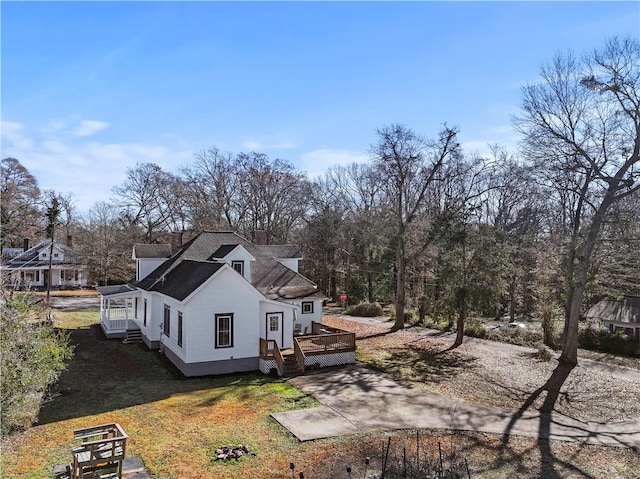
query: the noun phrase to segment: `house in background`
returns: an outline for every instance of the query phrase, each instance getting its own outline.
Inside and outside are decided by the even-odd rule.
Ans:
[[[72,247],[57,241],[52,242],[49,238],[33,247],[29,247],[29,241],[25,239],[24,248],[5,248],[2,252],[2,264],[0,268],[4,277],[15,289],[42,288],[47,288],[50,282],[52,288],[70,288],[83,287],[87,285],[87,268]],[[51,277],[49,277],[49,268],[51,264]]]
[[[602,322],[603,326],[611,332],[622,331],[631,336],[637,341],[640,341],[640,298],[626,298],[622,300],[612,300],[608,299],[602,300],[589,309],[585,316],[587,320],[597,322]]]
[[[107,337],[123,337],[127,340],[139,338],[150,348],[159,349],[187,376],[193,376],[250,371],[288,375],[302,372],[309,367],[328,366],[355,362],[355,335],[351,333],[322,326],[322,304],[326,297],[318,291],[316,285],[297,271],[301,253],[297,246],[254,244],[232,232],[202,232],[166,259],[170,245],[134,245],[133,257],[137,260],[136,280],[128,284],[97,288],[101,298],[101,325]]]

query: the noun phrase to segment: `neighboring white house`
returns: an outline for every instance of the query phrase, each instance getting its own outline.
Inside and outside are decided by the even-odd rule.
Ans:
[[[124,285],[98,287],[101,298],[101,325],[107,337],[124,337],[128,339],[138,334],[148,347],[161,350],[186,376],[193,376],[259,370],[268,373],[275,369],[282,375],[304,371],[305,367],[341,364],[355,361],[355,338],[352,333],[322,327],[322,304],[326,297],[318,291],[316,285],[298,272],[299,247],[291,245],[256,245],[231,232],[203,232],[180,248],[172,257],[164,258],[169,245],[135,245],[133,255],[137,262],[137,281]]]
[[[36,288],[46,288],[50,280],[52,288],[83,287],[87,285],[87,267],[71,247],[57,241],[51,243],[51,239],[47,239],[33,247],[29,247],[27,240],[23,248],[16,248],[2,249],[3,263],[0,267],[3,275],[15,289]],[[49,269],[51,265],[51,278],[49,278]]]

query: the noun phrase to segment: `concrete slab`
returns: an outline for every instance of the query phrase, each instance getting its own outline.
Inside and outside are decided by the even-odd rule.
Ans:
[[[385,374],[355,365],[338,369],[321,371],[290,379],[293,384],[311,394],[326,407],[307,410],[278,413],[277,420],[302,441],[359,432],[419,428],[454,429],[508,435],[521,435],[531,437],[617,446],[640,448],[640,420],[600,423],[582,421],[555,413],[550,415],[541,414],[536,411],[523,413],[457,400],[396,380]]]
[[[273,418],[290,431],[301,441],[338,436],[360,432],[358,428],[347,419],[334,410],[326,406],[319,406],[321,407],[270,414]]]

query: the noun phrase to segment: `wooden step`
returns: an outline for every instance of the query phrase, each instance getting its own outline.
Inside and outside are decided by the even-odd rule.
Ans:
[[[124,344],[142,342],[142,333],[140,329],[131,329],[125,331],[125,337],[123,341]]]

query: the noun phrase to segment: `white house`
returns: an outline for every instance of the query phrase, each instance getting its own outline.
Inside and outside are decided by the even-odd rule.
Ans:
[[[299,247],[291,245],[255,245],[233,232],[203,232],[183,246],[169,258],[164,258],[168,245],[135,245],[133,255],[137,262],[137,280],[129,284],[97,288],[101,296],[101,325],[107,337],[123,337],[129,340],[137,334],[148,347],[161,350],[186,376],[193,376],[259,370],[269,374],[275,370],[281,375],[303,372],[307,367],[340,364],[355,362],[355,336],[351,333],[327,328],[322,325],[322,303],[326,296],[317,291],[316,285],[298,272]]]
[[[71,247],[57,241],[52,244],[50,239],[47,239],[33,247],[29,247],[28,240],[25,240],[24,248],[12,248],[3,250],[3,259],[6,259],[0,267],[2,273],[15,289],[32,288],[46,288],[50,281],[53,288],[77,287],[83,287],[87,285],[87,267]],[[51,265],[51,278],[49,275]]]

